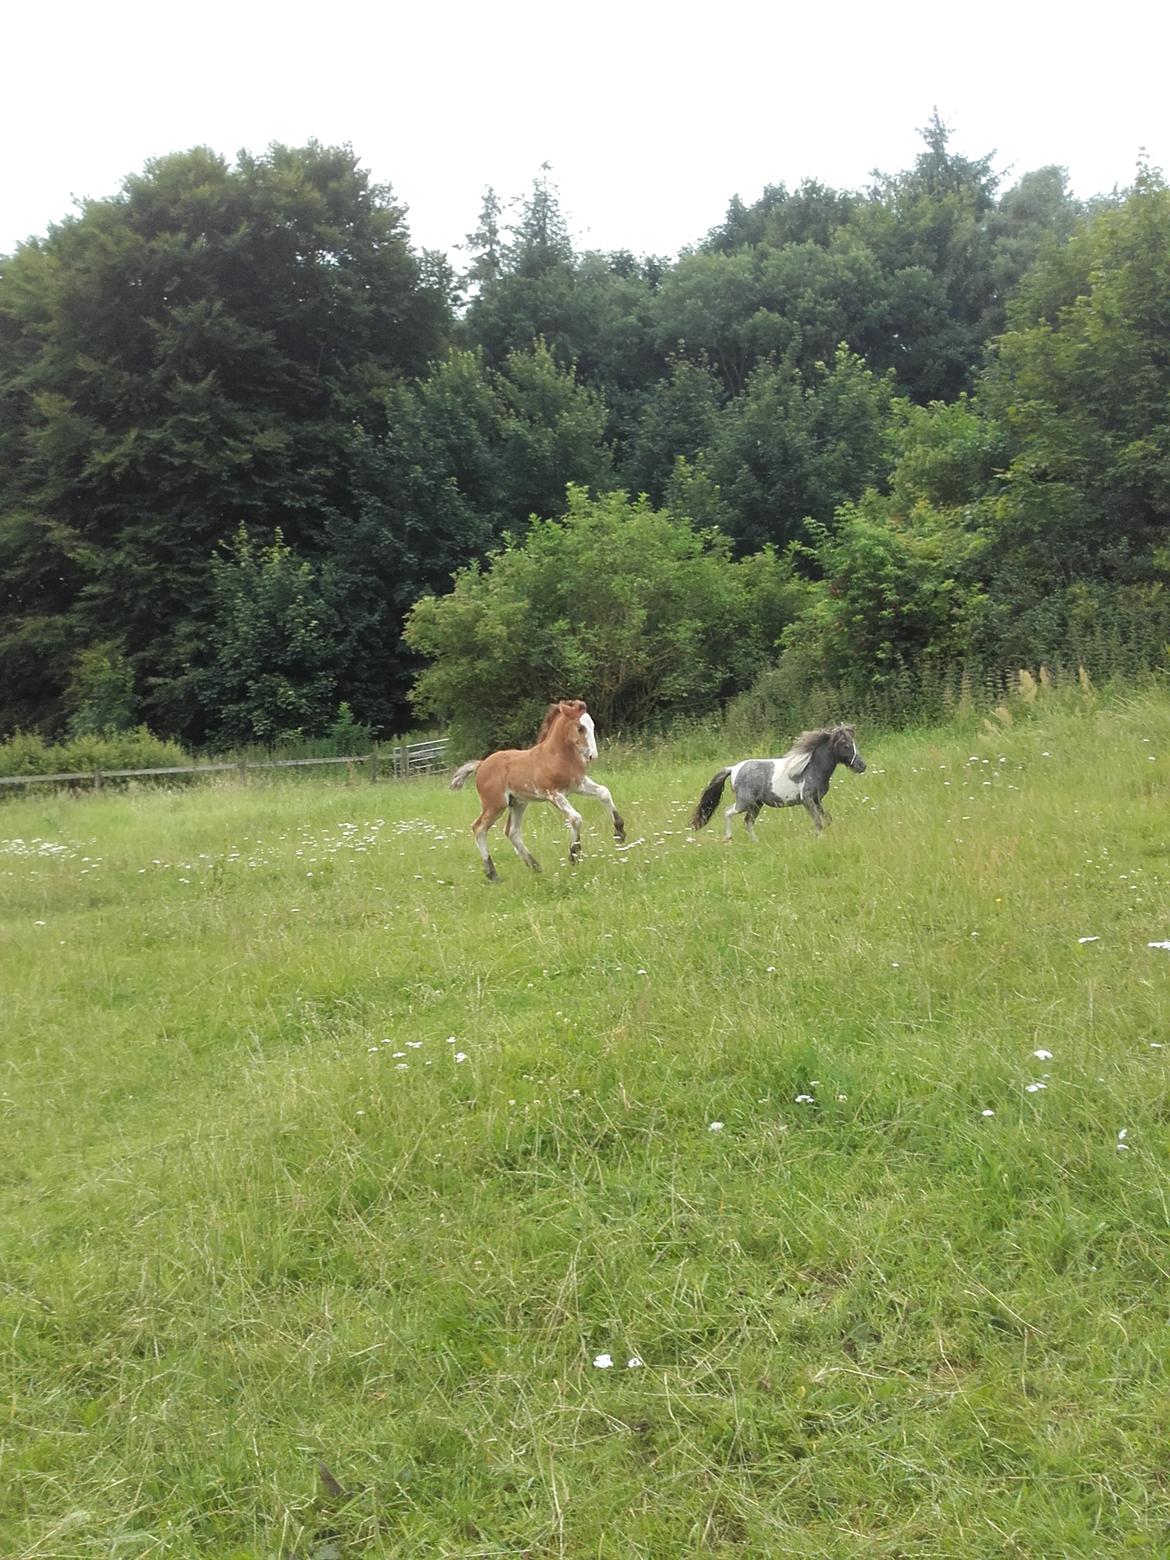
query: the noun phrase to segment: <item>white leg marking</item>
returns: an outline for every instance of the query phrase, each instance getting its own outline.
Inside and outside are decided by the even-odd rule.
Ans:
[[[618,832],[619,818],[610,790],[605,786],[592,780],[587,776],[583,776],[580,782],[572,788],[572,794],[582,794],[598,800],[609,812],[614,829]]]
[[[580,834],[582,822],[582,817],[571,805],[564,794],[557,792],[550,793],[549,799],[562,814],[572,834],[570,846],[570,856],[572,860],[576,860],[580,853]]]

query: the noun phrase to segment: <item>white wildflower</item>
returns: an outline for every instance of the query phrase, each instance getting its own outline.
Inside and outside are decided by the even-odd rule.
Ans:
[[[613,1364],[612,1356],[608,1353],[602,1353],[594,1357],[593,1363],[594,1367],[600,1369],[611,1369]]]

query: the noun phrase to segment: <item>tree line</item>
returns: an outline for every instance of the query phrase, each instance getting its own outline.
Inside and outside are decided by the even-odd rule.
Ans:
[[[74,734],[139,722],[198,747],[319,735],[343,718],[387,735],[426,715],[459,722],[468,742],[522,735],[530,707],[587,681],[611,723],[633,727],[712,707],[764,676],[794,691],[819,683],[855,695],[925,666],[970,658],[1054,659],[1104,625],[1151,660],[1161,657],[1170,498],[1170,197],[1158,172],[1140,165],[1132,188],[1088,203],[1072,199],[1062,169],[1037,169],[1002,190],[991,157],[962,157],[936,115],[913,167],[856,191],[774,185],[676,259],[577,251],[548,168],[518,203],[488,192],[460,263],[411,248],[404,210],[341,147],[280,147],[230,163],[202,148],[159,159],[0,262],[0,729]]]

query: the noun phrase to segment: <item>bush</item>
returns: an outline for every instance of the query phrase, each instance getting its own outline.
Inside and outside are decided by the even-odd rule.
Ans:
[[[617,492],[592,499],[584,490],[570,487],[567,513],[561,520],[534,520],[522,543],[511,543],[481,567],[461,570],[449,595],[417,602],[406,624],[406,642],[433,662],[417,679],[411,698],[418,709],[449,722],[456,749],[473,752],[500,745],[531,743],[547,703],[559,697],[584,697],[602,730],[640,730],[716,710],[725,696],[745,686],[805,598],[805,587],[794,578],[790,561],[771,550],[734,563],[727,540],[715,532],[698,532],[686,521]]]
[[[49,744],[36,734],[18,732],[0,744],[0,776],[12,776],[83,772],[190,765],[194,760],[179,744],[154,736],[144,725],[130,731],[78,737],[59,744]]]

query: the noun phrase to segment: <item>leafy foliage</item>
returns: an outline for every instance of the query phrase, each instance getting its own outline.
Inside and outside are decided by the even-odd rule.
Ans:
[[[258,743],[270,746],[288,738],[319,735],[326,729],[337,706],[336,636],[327,606],[310,565],[297,557],[278,531],[270,547],[258,548],[241,526],[228,556],[213,560],[214,619],[211,663],[203,675],[203,699],[220,716],[212,738],[222,748]]]
[[[199,736],[207,727],[192,693],[192,668],[201,664],[211,609],[210,554],[240,524],[282,527],[290,542],[311,554],[321,546],[325,518],[352,506],[352,474],[345,453],[353,424],[376,418],[385,388],[401,373],[420,372],[444,337],[446,300],[424,282],[390,191],[371,185],[348,149],[274,147],[261,159],[242,154],[235,168],[202,148],[154,161],[114,199],[94,202],[4,263],[0,284],[0,556],[6,584],[0,687],[20,687],[31,659],[44,661],[36,698],[48,701],[66,684],[75,647],[118,636],[134,668],[143,712],[162,726]],[[19,694],[0,714],[2,723],[28,707]]]
[[[991,522],[1004,572],[1020,582],[1033,599],[1080,576],[1125,582],[1164,577],[1170,561],[1164,532],[1170,516],[1170,300],[1164,283],[1170,262],[1170,194],[1160,176],[1143,167],[1130,197],[1118,208],[1105,210],[1059,252],[1038,262],[1011,311],[1010,328],[999,341],[986,392],[988,404],[1009,431],[1013,453]]]
[[[570,488],[564,518],[534,521],[523,541],[512,541],[481,566],[461,571],[449,596],[420,600],[407,619],[406,642],[432,662],[419,676],[413,696],[416,708],[450,722],[457,747],[467,751],[531,743],[544,708],[554,698],[586,694],[591,711],[604,729],[630,728],[715,708],[721,696],[745,683],[799,606],[803,593],[788,561],[769,551],[736,564],[724,539],[695,530],[643,498],[633,502],[618,493],[592,498],[581,488]]]
[[[1034,659],[1088,640],[1094,610],[1107,640],[1149,660],[1170,558],[1166,276],[1170,223],[1161,176],[1144,167],[1131,194],[1084,206],[1071,198],[1062,168],[1035,169],[1004,190],[992,156],[964,156],[936,112],[913,166],[857,191],[771,185],[676,260],[577,251],[548,165],[519,202],[487,190],[460,277],[442,255],[411,253],[401,209],[361,172],[348,148],[278,147],[230,166],[203,148],[159,160],[0,266],[0,730],[141,719],[197,742],[294,731],[320,736],[343,698],[360,726],[385,735],[406,723],[421,650],[403,631],[414,604],[494,552],[523,552],[530,519],[559,515],[566,485],[640,493],[699,532],[717,529],[738,555],[796,547],[784,566],[812,582],[806,619],[786,637],[786,678],[837,676],[871,690],[949,656]],[[240,527],[289,549],[268,588],[249,584],[247,623],[226,607],[217,555]],[[659,717],[631,694],[623,720]],[[298,625],[284,646],[277,626],[287,612]],[[234,671],[213,647],[233,645]]]
[[[47,743],[38,733],[18,731],[0,743],[0,776],[19,776],[84,773],[103,770],[185,766],[192,762],[191,755],[178,744],[158,738],[142,725],[133,729],[83,733],[58,744]]]
[[[79,653],[72,682],[65,696],[70,710],[69,731],[71,736],[77,737],[128,730],[134,723],[135,698],[133,672],[117,643],[112,641],[91,646]]]

